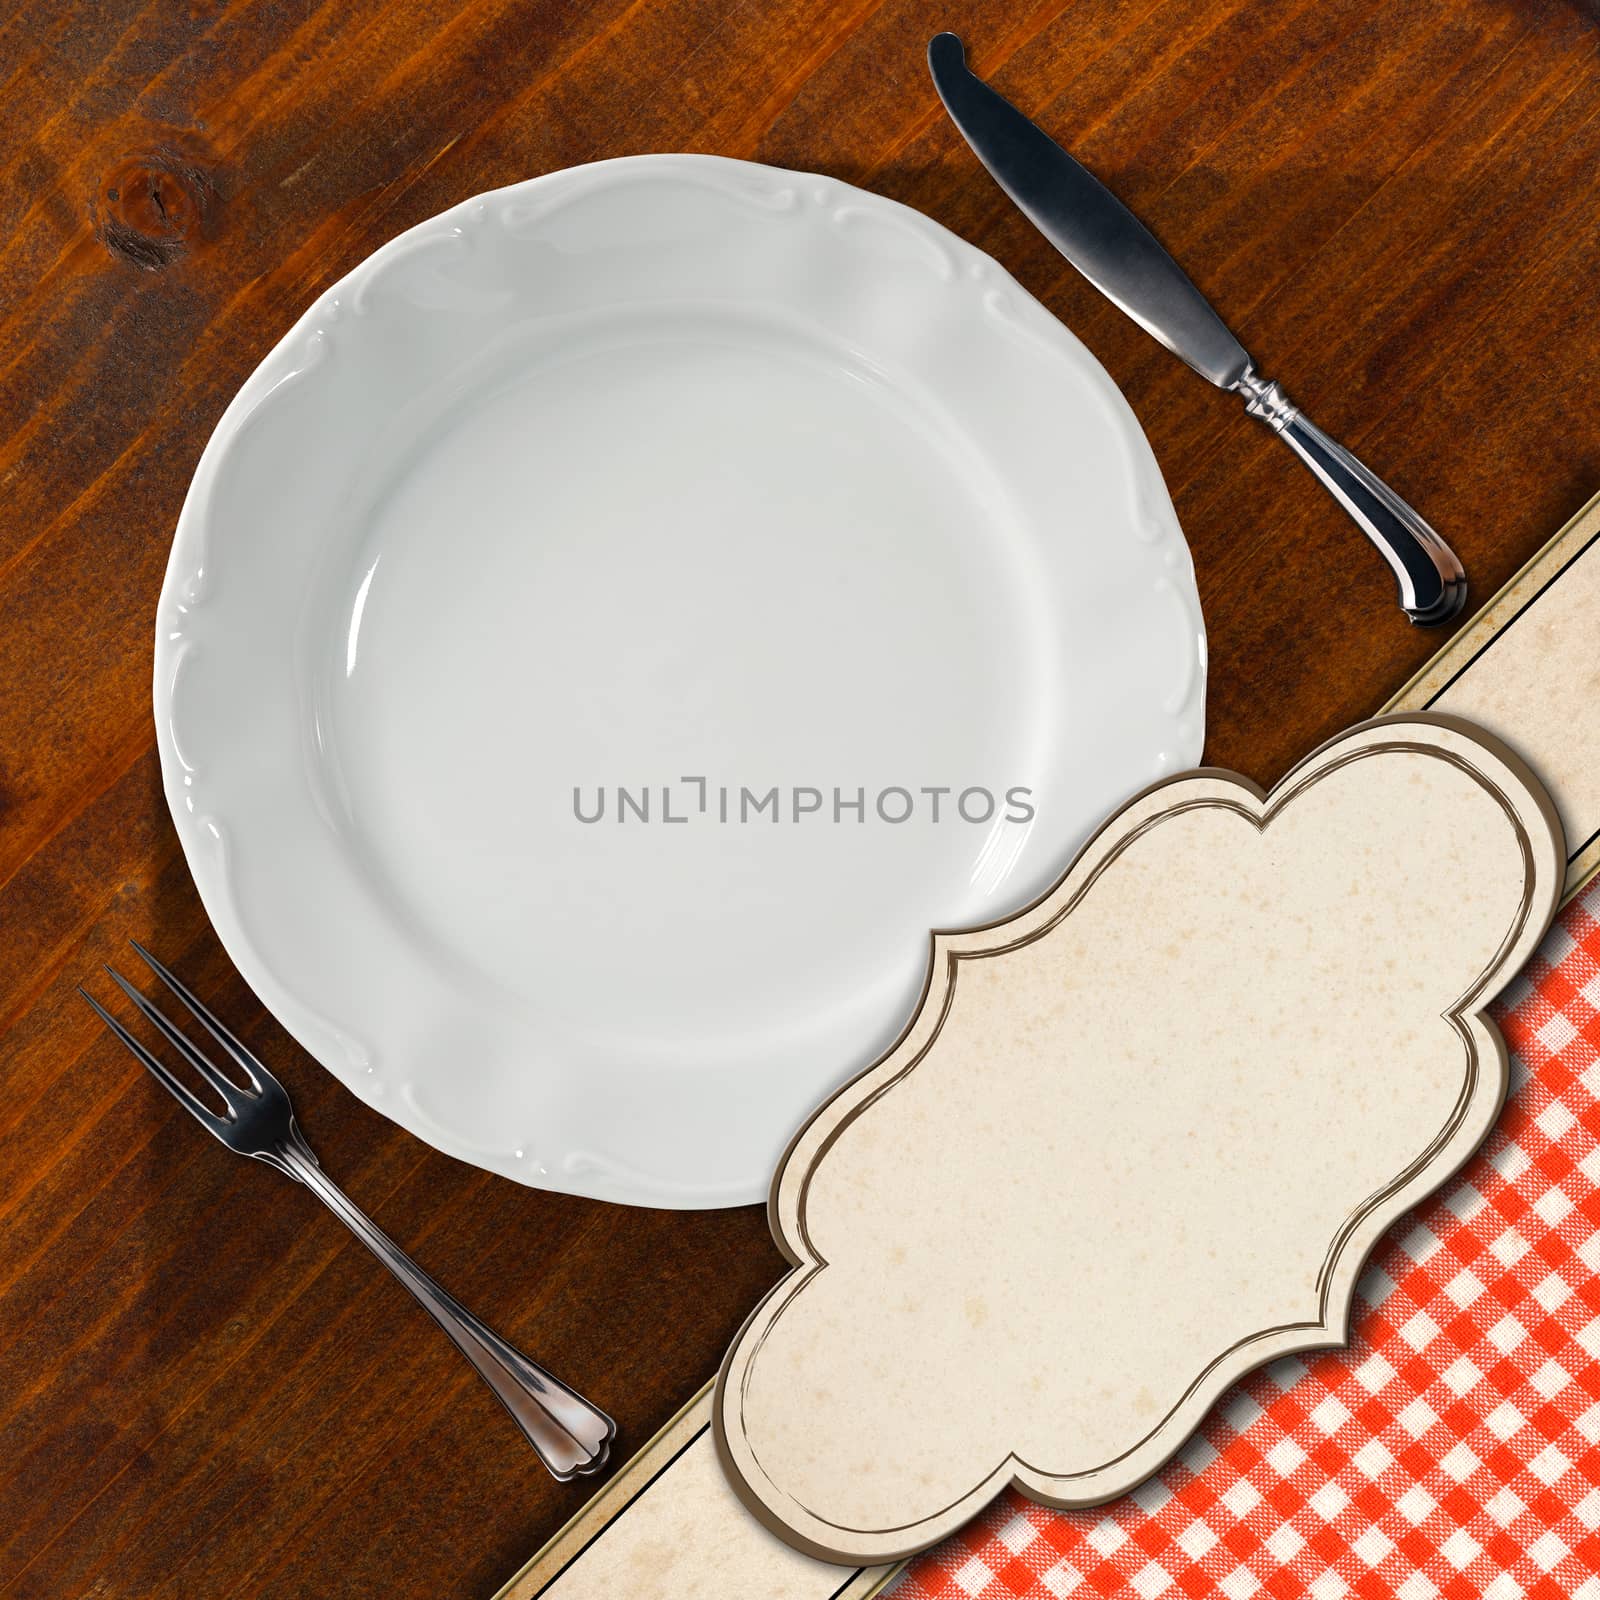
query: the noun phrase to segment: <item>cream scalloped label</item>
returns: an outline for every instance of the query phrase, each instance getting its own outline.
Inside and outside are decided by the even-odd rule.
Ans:
[[[1174,1453],[1226,1387],[1251,1368],[1289,1353],[1343,1342],[1358,1268],[1382,1231],[1456,1169],[1489,1131],[1507,1087],[1505,1047],[1483,1010],[1534,951],[1560,898],[1564,856],[1558,818],[1539,783],[1509,750],[1453,719],[1410,716],[1365,723],[1314,753],[1268,795],[1232,774],[1202,770],[1156,785],[1114,816],[1045,899],[997,926],[936,936],[920,1010],[890,1053],[823,1106],[789,1148],[771,1191],[773,1233],[795,1267],[754,1313],[725,1360],[714,1411],[721,1460],[744,1502],[783,1538],[820,1557],[875,1564],[923,1548],[956,1530],[1010,1483],[1049,1505],[1086,1507],[1130,1490]]]

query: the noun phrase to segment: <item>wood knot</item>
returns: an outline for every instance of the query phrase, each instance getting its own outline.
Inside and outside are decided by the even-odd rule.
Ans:
[[[110,253],[144,270],[155,271],[169,265],[206,234],[216,194],[206,170],[185,152],[162,146],[124,157],[102,175],[96,206],[99,236]]]

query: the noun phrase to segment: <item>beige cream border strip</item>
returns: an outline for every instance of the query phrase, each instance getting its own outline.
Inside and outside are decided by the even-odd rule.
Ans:
[[[703,1465],[720,1478],[711,1435],[711,1383],[706,1384],[627,1465],[494,1596],[493,1600],[662,1600],[669,1595],[687,1600],[867,1600],[880,1594],[905,1563],[867,1568],[842,1568],[809,1559],[783,1546],[744,1511],[731,1490],[708,1507],[701,1484],[686,1485]],[[668,1548],[642,1517],[630,1522],[621,1541],[616,1526],[624,1511],[643,1508],[651,1494],[676,1496],[683,1504],[665,1503],[657,1509],[707,1514],[720,1524],[722,1505],[738,1524],[747,1524],[753,1539],[728,1540],[726,1527],[684,1526]],[[710,1559],[703,1557],[703,1544],[716,1547]],[[627,1590],[616,1586],[625,1573]],[[696,1559],[683,1559],[692,1546]]]
[[[1434,710],[1464,717],[1504,741],[1536,771],[1555,801],[1567,835],[1569,855],[1564,899],[1569,899],[1600,870],[1600,498],[1598,494],[1382,709],[1387,712]]]
[[[1504,740],[1548,782],[1565,822],[1570,852],[1564,895],[1568,899],[1600,870],[1600,500],[1598,494],[1519,571],[1480,613],[1381,709],[1387,712],[1435,710],[1470,718]],[[658,1497],[711,1451],[709,1383],[495,1596],[493,1600],[583,1600],[606,1591],[586,1582],[609,1532],[608,1558],[619,1547],[615,1527],[623,1513]],[[748,1574],[684,1558],[710,1541],[707,1529],[692,1524],[678,1528],[669,1549],[635,1539],[657,1587],[631,1586],[631,1600],[769,1600],[748,1586]],[[813,1563],[816,1582],[785,1586],[794,1600],[866,1600],[882,1592],[901,1565],[853,1571]],[[729,1490],[726,1505],[741,1518],[748,1518]]]

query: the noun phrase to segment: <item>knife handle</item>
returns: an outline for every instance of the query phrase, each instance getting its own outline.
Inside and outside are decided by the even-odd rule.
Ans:
[[[1424,518],[1353,455],[1309,421],[1276,385],[1248,372],[1234,387],[1245,397],[1248,413],[1262,420],[1290,446],[1358,524],[1389,565],[1399,584],[1399,603],[1414,625],[1443,624],[1461,612],[1468,594],[1465,573],[1454,552]]]

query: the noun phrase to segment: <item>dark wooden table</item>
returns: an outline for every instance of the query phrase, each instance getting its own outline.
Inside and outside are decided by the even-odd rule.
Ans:
[[[474,192],[576,162],[646,150],[704,150],[828,172],[915,205],[991,251],[1092,346],[1148,427],[1195,554],[1212,647],[1209,757],[1268,782],[1317,741],[1374,708],[1443,640],[1405,625],[1382,565],[1280,445],[1096,298],[1004,200],[939,114],[921,54],[940,26],[966,34],[974,62],[1101,172],[1177,251],[1275,377],[1423,507],[1463,554],[1481,601],[1600,484],[1596,410],[1600,68],[1593,0],[1046,0],[1009,6],[888,0],[783,5],[725,0],[483,0],[480,4],[85,1],[25,7],[0,25],[0,365],[0,1031],[0,1594],[39,1597],[484,1596],[583,1502],[584,1488],[553,1485],[462,1363],[311,1197],[210,1145],[106,1035],[72,991],[133,934],[166,951],[282,1071],[325,1162],[371,1212],[475,1308],[617,1413],[625,1448],[646,1438],[712,1371],[729,1335],[779,1265],[757,1209],[690,1215],[625,1210],[527,1191],[439,1156],[368,1111],[291,1045],[232,973],[205,922],[162,803],[148,702],[153,611],[176,515],[203,441],[235,388],[313,296],[392,234]]]

